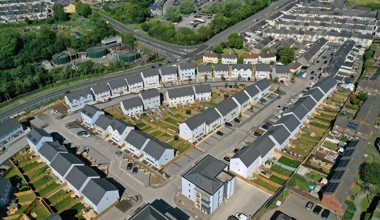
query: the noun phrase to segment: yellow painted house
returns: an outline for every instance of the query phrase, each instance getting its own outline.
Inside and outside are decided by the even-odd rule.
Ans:
[[[70,14],[76,13],[76,6],[74,4],[70,3],[68,6],[64,7],[64,12]]]

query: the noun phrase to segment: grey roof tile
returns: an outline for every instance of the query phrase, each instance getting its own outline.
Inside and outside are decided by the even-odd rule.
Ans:
[[[236,93],[231,97],[234,97],[238,103],[242,105],[243,104],[248,101],[249,101],[249,97],[250,98],[244,91],[244,90],[241,91]]]
[[[131,85],[139,83],[143,83],[143,80],[141,75],[137,74],[138,75],[130,76],[126,77],[127,84],[130,86]]]
[[[194,85],[194,88],[195,94],[210,93],[211,93],[211,89],[210,84],[204,84],[200,85]]]
[[[150,138],[150,139],[145,148],[144,147],[144,152],[151,156],[157,160],[159,160],[162,156],[164,152],[168,149],[173,149],[168,145],[160,141],[153,139],[155,138]]]
[[[218,71],[216,72],[221,71],[228,71],[229,69],[228,64],[215,64],[214,67],[214,71]]]
[[[252,64],[232,64],[232,68],[230,69],[235,70],[233,69],[242,70],[240,69],[247,70],[252,70]]]
[[[84,164],[79,158],[74,155],[70,153],[65,153],[63,154],[58,154],[51,163],[50,166],[57,172],[62,176],[66,175],[65,174],[73,164],[75,164],[84,165]]]
[[[66,147],[62,145],[57,141],[53,142],[45,142],[38,151],[41,155],[45,157],[50,163],[58,153],[66,153],[67,151]]]
[[[9,132],[14,130],[19,127],[22,126],[20,122],[18,122],[18,120],[14,118],[10,118],[0,124],[0,139],[5,136],[9,134]]]
[[[95,94],[99,94],[107,92],[110,92],[110,89],[108,85],[104,83],[100,83],[102,84],[99,84],[95,86],[92,87],[92,91],[93,90]]]
[[[133,108],[143,106],[143,104],[140,98],[140,97],[137,96],[137,97],[130,98],[122,101],[123,105],[126,110],[133,109]]]
[[[221,102],[217,105],[214,107],[224,116],[231,112],[234,109],[238,107],[238,106],[234,100],[233,101],[232,97],[230,97]]]
[[[50,134],[49,134],[44,130],[40,128],[36,128],[32,129],[28,134],[27,137],[33,144],[37,144],[43,137],[51,137]]]
[[[101,177],[95,171],[88,166],[74,166],[71,171],[67,174],[66,179],[72,186],[78,190],[82,187],[86,180],[91,177]]]
[[[196,65],[194,62],[190,62],[192,63],[182,63],[178,65],[181,70],[191,69],[195,69]]]
[[[288,65],[284,66],[275,66],[274,68],[276,69],[276,73],[279,74],[281,74],[286,73],[286,74],[290,73],[290,69]]]
[[[86,115],[91,118],[96,114],[94,113],[100,112],[98,111],[102,112],[104,112],[95,106],[93,105],[88,105],[87,103],[81,111],[81,113],[85,114]]]
[[[285,115],[279,119],[276,123],[276,125],[278,125],[282,124],[291,132],[292,132],[300,125],[300,121],[298,121],[298,120],[294,115],[290,114],[291,115]]]
[[[272,71],[270,69],[270,65],[268,64],[256,64],[255,67],[256,71],[263,71],[268,72]]]
[[[165,67],[160,68],[160,71],[162,75],[170,75],[174,74],[177,75],[177,67],[169,66]]]
[[[148,90],[144,90],[144,91],[140,93],[142,98],[145,100],[146,99],[154,98],[155,97],[159,97],[160,95],[159,91],[156,89],[150,89]]]
[[[170,99],[175,98],[181,97],[194,95],[194,91],[192,86],[187,86],[185,87],[181,87],[173,89],[167,90],[168,95]]]
[[[150,69],[142,71],[143,77],[148,77],[159,76],[159,70],[157,69]]]
[[[284,143],[284,142],[290,135],[290,134],[287,130],[283,125],[278,125],[280,126],[275,126],[271,128],[267,131],[267,134],[272,136],[280,145]]]
[[[197,69],[198,73],[203,73],[212,72],[212,66],[210,65],[198,65]]]
[[[140,149],[142,148],[147,140],[151,138],[146,134],[145,133],[138,130],[131,130],[127,136],[126,135],[125,141],[130,144],[134,146],[135,148]]]
[[[260,91],[256,86],[255,84],[248,86],[244,88],[245,91],[252,97],[253,97],[260,93]]]
[[[78,100],[82,97],[87,97],[89,95],[93,95],[90,89],[83,89],[76,92],[67,94],[66,95],[66,96],[71,103],[74,100]]]
[[[88,199],[95,205],[98,205],[101,200],[107,191],[117,191],[118,189],[112,184],[107,180],[103,178],[97,178],[95,179],[91,179],[82,191],[83,195]]]
[[[261,91],[263,91],[269,87],[271,86],[270,80],[266,79],[263,79],[259,81],[255,84]]]
[[[96,121],[95,120],[95,125],[103,129],[104,130],[106,130],[108,126],[112,123],[112,120],[113,118],[107,115],[100,115]]]
[[[117,80],[113,80],[108,82],[109,85],[111,89],[115,89],[125,87],[127,87],[127,84],[125,80],[123,79],[119,79]]]

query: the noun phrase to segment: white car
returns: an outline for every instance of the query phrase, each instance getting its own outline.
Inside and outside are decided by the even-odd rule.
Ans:
[[[235,218],[236,217],[240,220],[248,220],[248,216],[243,213],[239,213],[239,212],[235,214]]]

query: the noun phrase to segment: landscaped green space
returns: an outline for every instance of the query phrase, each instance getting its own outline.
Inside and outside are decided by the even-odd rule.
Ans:
[[[44,166],[30,174],[26,175],[29,179],[30,180],[31,180],[46,172],[46,170],[50,167],[46,165]]]
[[[254,180],[253,181],[253,182],[269,190],[270,191],[275,192],[278,188],[258,178]]]
[[[52,182],[52,183],[48,185],[40,191],[38,193],[41,197],[45,197],[46,195],[54,190],[58,187],[61,186],[55,182]]]
[[[66,195],[68,193],[63,190],[59,190],[59,191],[55,193],[49,197],[47,199],[48,203],[51,204],[55,202],[59,199]]]
[[[159,130],[156,130],[148,134],[150,135],[157,138],[157,136],[161,135],[163,132]]]
[[[17,196],[17,198],[19,201],[20,202],[31,201],[35,199],[36,198],[35,194],[31,192],[32,193],[28,193],[23,195]]]
[[[181,153],[184,152],[186,150],[191,146],[187,144],[185,144],[180,146],[176,149]]]
[[[39,205],[35,207],[32,211],[33,213],[34,211],[37,215],[37,219],[43,219],[47,218],[50,214],[50,212],[41,204],[39,204]]]
[[[176,116],[174,117],[176,117],[184,121],[184,120],[188,119],[186,117],[178,113],[174,115]]]
[[[9,179],[13,179],[11,178],[17,176],[21,179],[22,179],[21,183],[23,184],[27,184],[26,180],[24,179],[22,175],[18,170],[17,168],[13,167],[12,167],[4,177]]]
[[[329,149],[333,151],[337,151],[339,147],[338,148],[338,144],[328,141],[326,141],[321,145],[324,147]]]
[[[38,165],[39,167],[39,163],[35,161],[35,162],[32,163],[22,167],[22,170],[24,173],[29,171],[37,167]]]
[[[178,121],[170,117],[164,119],[165,121],[173,124],[176,125],[179,123]]]
[[[145,126],[147,125],[143,122],[141,122],[135,125],[135,126],[140,129]]]
[[[368,7],[374,9],[380,9],[380,2],[377,0],[348,0],[349,3],[363,6]]]
[[[235,53],[240,57],[244,54],[248,53],[249,51],[247,49],[243,48],[244,49],[239,49],[225,48],[223,51],[223,53],[227,54],[230,53]]]
[[[279,162],[282,164],[292,167],[297,168],[300,164],[301,163],[295,160],[290,159],[286,157],[282,156],[278,161]]]
[[[163,135],[158,138],[160,140],[165,143],[166,142],[174,137],[172,137],[172,136],[166,133],[163,134]]]
[[[141,131],[144,131],[145,133],[149,133],[155,129],[149,126],[148,126],[146,127]]]
[[[284,184],[286,180],[283,179],[274,175],[272,175],[269,179],[269,180],[279,184],[282,185]]]
[[[159,126],[164,128],[172,130],[173,132],[177,131],[178,127],[176,127],[170,124],[164,123],[160,123]]]
[[[345,203],[347,206],[347,207],[344,214],[342,218],[342,220],[349,220],[353,219],[353,217],[356,211],[356,207],[354,203],[352,201],[346,200]]]
[[[37,189],[44,185],[45,184],[53,179],[53,177],[46,175],[48,176],[45,176],[38,180],[32,184],[35,189]]]
[[[307,173],[307,177],[316,182],[319,182],[324,176],[321,174],[314,171],[311,171]]]
[[[275,164],[275,165],[272,166],[270,170],[271,170],[275,172],[285,176],[289,176],[294,172],[281,167],[280,166]]]
[[[69,209],[72,210],[76,210],[77,213],[79,213],[85,208],[84,204],[80,203],[79,203],[75,205],[71,208]]]
[[[181,142],[178,140],[174,140],[174,139],[170,141],[166,144],[168,144],[173,147],[177,145],[177,144]]]
[[[301,190],[307,190],[309,189],[309,185],[310,183],[304,178],[300,175],[298,174],[294,174],[288,182],[288,185],[291,186],[297,187]]]
[[[319,128],[326,129],[330,128],[328,127],[330,126],[326,125],[313,121],[311,122],[310,123],[310,124]]]
[[[58,212],[62,210],[72,203],[74,200],[73,198],[69,197],[65,199],[60,202],[53,207],[56,209],[57,213]]]

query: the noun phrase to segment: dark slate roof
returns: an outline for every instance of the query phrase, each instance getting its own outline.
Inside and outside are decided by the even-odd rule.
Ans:
[[[237,55],[233,53],[228,53],[230,54],[224,54],[223,53],[222,58],[229,59],[237,59]]]
[[[159,71],[156,69],[150,69],[142,71],[143,77],[150,77],[157,76],[159,75]]]
[[[72,186],[78,190],[82,187],[86,180],[90,177],[100,177],[95,171],[88,166],[74,166],[71,171],[67,174],[66,179]]]
[[[194,88],[195,94],[210,93],[211,93],[211,89],[210,84],[204,84],[200,85],[194,85]]]
[[[276,125],[278,125],[282,124],[291,132],[292,132],[300,125],[300,121],[298,121],[298,120],[294,115],[290,114],[291,115],[286,115],[280,118],[276,123]]]
[[[220,173],[225,172],[224,169],[226,169],[227,165],[213,157],[207,154],[202,160],[189,170],[181,176],[184,178],[211,195],[213,195],[222,185],[223,187],[224,182],[217,178]]]
[[[165,67],[160,68],[160,71],[162,75],[170,75],[174,74],[177,75],[177,67],[169,66]]]
[[[107,92],[110,92],[110,89],[108,85],[104,83],[100,83],[102,84],[99,84],[95,86],[92,87],[92,91],[93,90],[95,94],[99,94]]]
[[[214,107],[224,116],[231,112],[234,109],[238,107],[236,103],[232,98],[233,97],[229,97],[221,102],[216,106]]]
[[[288,65],[284,66],[275,66],[274,68],[276,69],[276,73],[279,74],[286,73],[286,74],[290,73],[290,69]]]
[[[173,89],[167,90],[168,95],[170,99],[175,98],[181,97],[194,95],[194,91],[192,86],[187,86],[185,87],[181,87]]]
[[[270,80],[266,79],[265,79],[258,81],[255,85],[262,91],[266,89],[271,86]]]
[[[244,88],[245,91],[252,97],[253,97],[260,93],[260,91],[256,86],[255,84],[248,86]]]
[[[0,176],[0,195],[4,195],[6,191],[7,193],[8,189],[8,188],[11,184],[10,179],[6,178]]]
[[[194,62],[190,62],[192,63],[183,63],[179,64],[180,69],[182,70],[191,69],[195,69],[196,65]]]
[[[19,127],[22,126],[20,122],[18,122],[18,120],[14,118],[10,118],[0,124],[0,138],[5,136],[9,134],[9,132],[14,130]]]
[[[243,104],[248,101],[250,97],[243,91],[245,90],[243,90],[239,92],[234,94],[232,97],[234,97],[239,104]]]
[[[197,69],[198,67],[198,73],[208,72],[212,72],[212,66],[210,65],[198,65]]]
[[[271,53],[260,53],[259,56],[263,58],[269,58],[276,57],[276,55]]]
[[[146,90],[140,93],[142,98],[145,100],[146,99],[154,98],[155,97],[159,97],[160,95],[159,91],[156,89],[148,89],[150,90]]]
[[[295,105],[287,109],[284,113],[285,114],[289,113],[293,113],[299,120],[301,120],[307,115],[309,111],[302,105]]]
[[[50,134],[49,134],[44,130],[40,128],[36,128],[32,129],[28,134],[27,137],[33,144],[37,144],[43,137],[51,137]]]
[[[233,64],[232,66],[232,70],[236,69],[239,70],[243,69],[244,70],[252,70],[252,64]]]
[[[64,175],[73,164],[79,164],[84,165],[84,164],[79,158],[74,155],[70,153],[65,153],[63,154],[58,154],[51,163],[50,166],[57,172],[62,176],[64,176]]]
[[[95,125],[103,129],[103,130],[107,129],[107,128],[112,122],[112,120],[113,118],[107,115],[100,115],[98,119],[95,121]]]
[[[87,103],[81,111],[81,113],[85,114],[86,115],[91,118],[95,115],[95,113],[100,111],[103,112],[103,111],[93,105],[89,105]]]
[[[208,109],[202,113],[201,113],[203,117],[205,122],[209,125],[215,121],[219,118],[221,118],[220,114],[217,112],[215,108],[210,108]]]
[[[136,84],[138,83],[142,83],[143,81],[142,76],[138,74],[137,75],[131,76],[126,77],[127,84],[130,85]]]
[[[122,101],[123,105],[126,110],[141,106],[143,106],[143,104],[140,98],[141,97],[135,96],[137,97],[130,98],[126,100],[124,100]]]
[[[317,102],[321,100],[322,99],[323,99],[324,94],[318,89],[314,88],[312,89],[311,89],[308,91],[303,95],[304,97],[309,95],[313,97]]]
[[[269,135],[265,135],[258,138],[248,146],[242,149],[236,154],[232,157],[234,158],[238,158],[244,163],[246,167],[248,167],[260,156],[262,156],[268,153],[275,145],[275,143],[267,136]]]
[[[298,106],[302,105],[306,109],[309,111],[310,111],[315,107],[316,103],[312,98],[308,96],[309,97],[303,97],[298,100],[294,105],[298,107]]]
[[[110,124],[113,129],[118,131],[120,134],[124,132],[125,131],[127,127],[133,127],[133,126],[126,122],[120,119],[118,119],[112,118],[111,124]]]
[[[373,96],[369,96],[367,100],[363,103],[356,115],[355,118],[355,120],[365,120],[370,122],[374,122],[376,121],[379,114],[379,108],[378,108],[380,101],[380,95],[377,95]]]
[[[204,118],[202,114],[199,114],[195,115],[189,118],[185,121],[183,122],[192,130],[193,130],[205,122]]]
[[[165,151],[165,150],[169,149],[173,149],[168,145],[158,140],[153,139],[155,138],[150,138],[150,139],[143,151],[157,160],[159,160],[162,156]]]
[[[56,155],[60,152],[67,152],[67,151],[66,147],[62,145],[57,141],[53,142],[45,142],[38,151],[43,156],[50,162],[53,160]]]
[[[215,64],[214,67],[214,71],[228,71],[229,69],[228,64]]]
[[[290,136],[290,134],[283,125],[278,125],[280,126],[275,126],[269,129],[267,133],[267,134],[272,136],[280,145]]]
[[[318,87],[325,93],[326,93],[337,84],[336,79],[335,81],[334,77],[330,76],[331,77],[327,77],[320,80],[315,84],[314,84],[312,88],[316,88]]]
[[[146,205],[139,209],[129,220],[176,220],[166,216],[153,206],[149,204],[146,204]]]
[[[118,189],[106,179],[104,178],[97,178],[95,179],[91,179],[82,191],[83,195],[88,199],[95,205],[99,205],[98,204],[103,197],[106,192],[111,191],[117,191]]]
[[[256,64],[255,67],[256,67],[256,71],[265,71],[270,72],[270,65],[268,64]]]
[[[87,97],[89,94],[92,95],[92,93],[90,89],[84,89],[77,91],[77,92],[66,94],[66,96],[71,103],[74,100],[78,100],[82,97]]]
[[[146,134],[145,133],[138,130],[131,130],[127,136],[126,135],[125,141],[134,146],[135,148],[140,149],[142,148],[147,139],[150,139],[150,137]]]
[[[111,89],[121,88],[122,87],[127,87],[127,84],[125,80],[124,79],[120,79],[118,80],[113,80],[109,82],[108,83]]]

